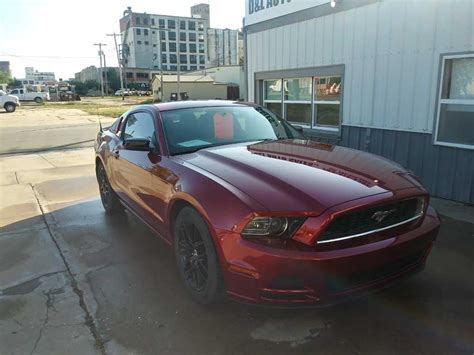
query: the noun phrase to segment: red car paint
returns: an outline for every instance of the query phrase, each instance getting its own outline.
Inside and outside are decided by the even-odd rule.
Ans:
[[[169,156],[161,119],[160,112],[184,108],[249,104],[217,101],[197,102],[189,101],[142,106],[134,109],[149,112],[155,118],[161,154],[123,149],[122,141],[112,130],[99,134],[96,144],[97,161],[104,164],[112,187],[126,206],[168,243],[172,244],[171,220],[176,210],[184,203],[191,205],[199,212],[208,225],[218,254],[228,295],[246,302],[276,304],[326,304],[360,291],[378,289],[394,280],[423,268],[439,227],[439,221],[432,207],[425,207],[425,214],[415,221],[357,239],[318,245],[317,240],[319,234],[329,222],[342,213],[421,195],[428,202],[428,193],[414,176],[397,164],[375,155],[346,148],[303,140],[292,140],[235,144],[204,149],[194,153],[176,156]],[[240,233],[251,218],[257,215],[306,216],[306,220],[291,240],[259,242],[243,239]],[[113,157],[112,151],[120,152],[120,158]],[[119,123],[114,131],[120,131]]]

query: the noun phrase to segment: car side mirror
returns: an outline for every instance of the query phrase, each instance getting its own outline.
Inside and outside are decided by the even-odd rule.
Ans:
[[[133,138],[131,139],[127,139],[124,143],[123,147],[127,150],[146,151],[150,151],[150,145],[151,143],[149,139],[143,138]]]

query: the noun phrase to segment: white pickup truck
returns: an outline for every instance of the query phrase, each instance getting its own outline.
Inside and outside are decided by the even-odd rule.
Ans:
[[[18,97],[20,101],[33,101],[39,104],[44,102],[45,100],[48,101],[50,100],[50,96],[49,93],[43,92],[27,92],[27,90],[20,88],[16,89],[14,89],[8,94],[13,95]]]
[[[20,103],[18,97],[11,95],[7,94],[2,90],[0,90],[0,106],[4,108],[6,111],[10,113],[15,111],[18,105],[20,107]]]

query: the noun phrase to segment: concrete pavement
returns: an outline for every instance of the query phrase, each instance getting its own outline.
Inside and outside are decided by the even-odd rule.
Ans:
[[[99,117],[96,115],[90,115],[78,109],[68,109],[66,104],[64,108],[54,108],[30,107],[7,114],[3,112],[0,115],[0,155],[27,153],[33,153],[38,151],[53,150],[76,149],[83,147],[91,147],[99,129]],[[114,121],[108,117],[100,117],[104,127]]]
[[[210,308],[197,305],[186,294],[178,279],[172,252],[139,221],[130,214],[107,217],[101,208],[94,172],[92,148],[0,158],[0,262],[0,354],[247,354],[277,354],[300,353],[345,354],[350,353],[373,354],[472,354],[474,350],[474,285],[471,277],[474,267],[474,224],[469,223],[472,208],[462,208],[467,218],[464,222],[444,215],[441,232],[425,271],[381,293],[330,308],[306,310],[283,310],[259,308],[228,302]]]

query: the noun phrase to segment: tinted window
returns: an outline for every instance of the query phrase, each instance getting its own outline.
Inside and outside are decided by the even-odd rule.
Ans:
[[[125,127],[124,134],[124,140],[131,139],[144,138],[152,140],[155,130],[152,116],[146,113],[135,113],[128,116]]]
[[[210,107],[176,110],[161,113],[168,147],[172,155],[192,152],[205,147],[244,142],[283,139],[304,139],[303,135],[285,121],[272,113],[260,107],[234,106]]]

